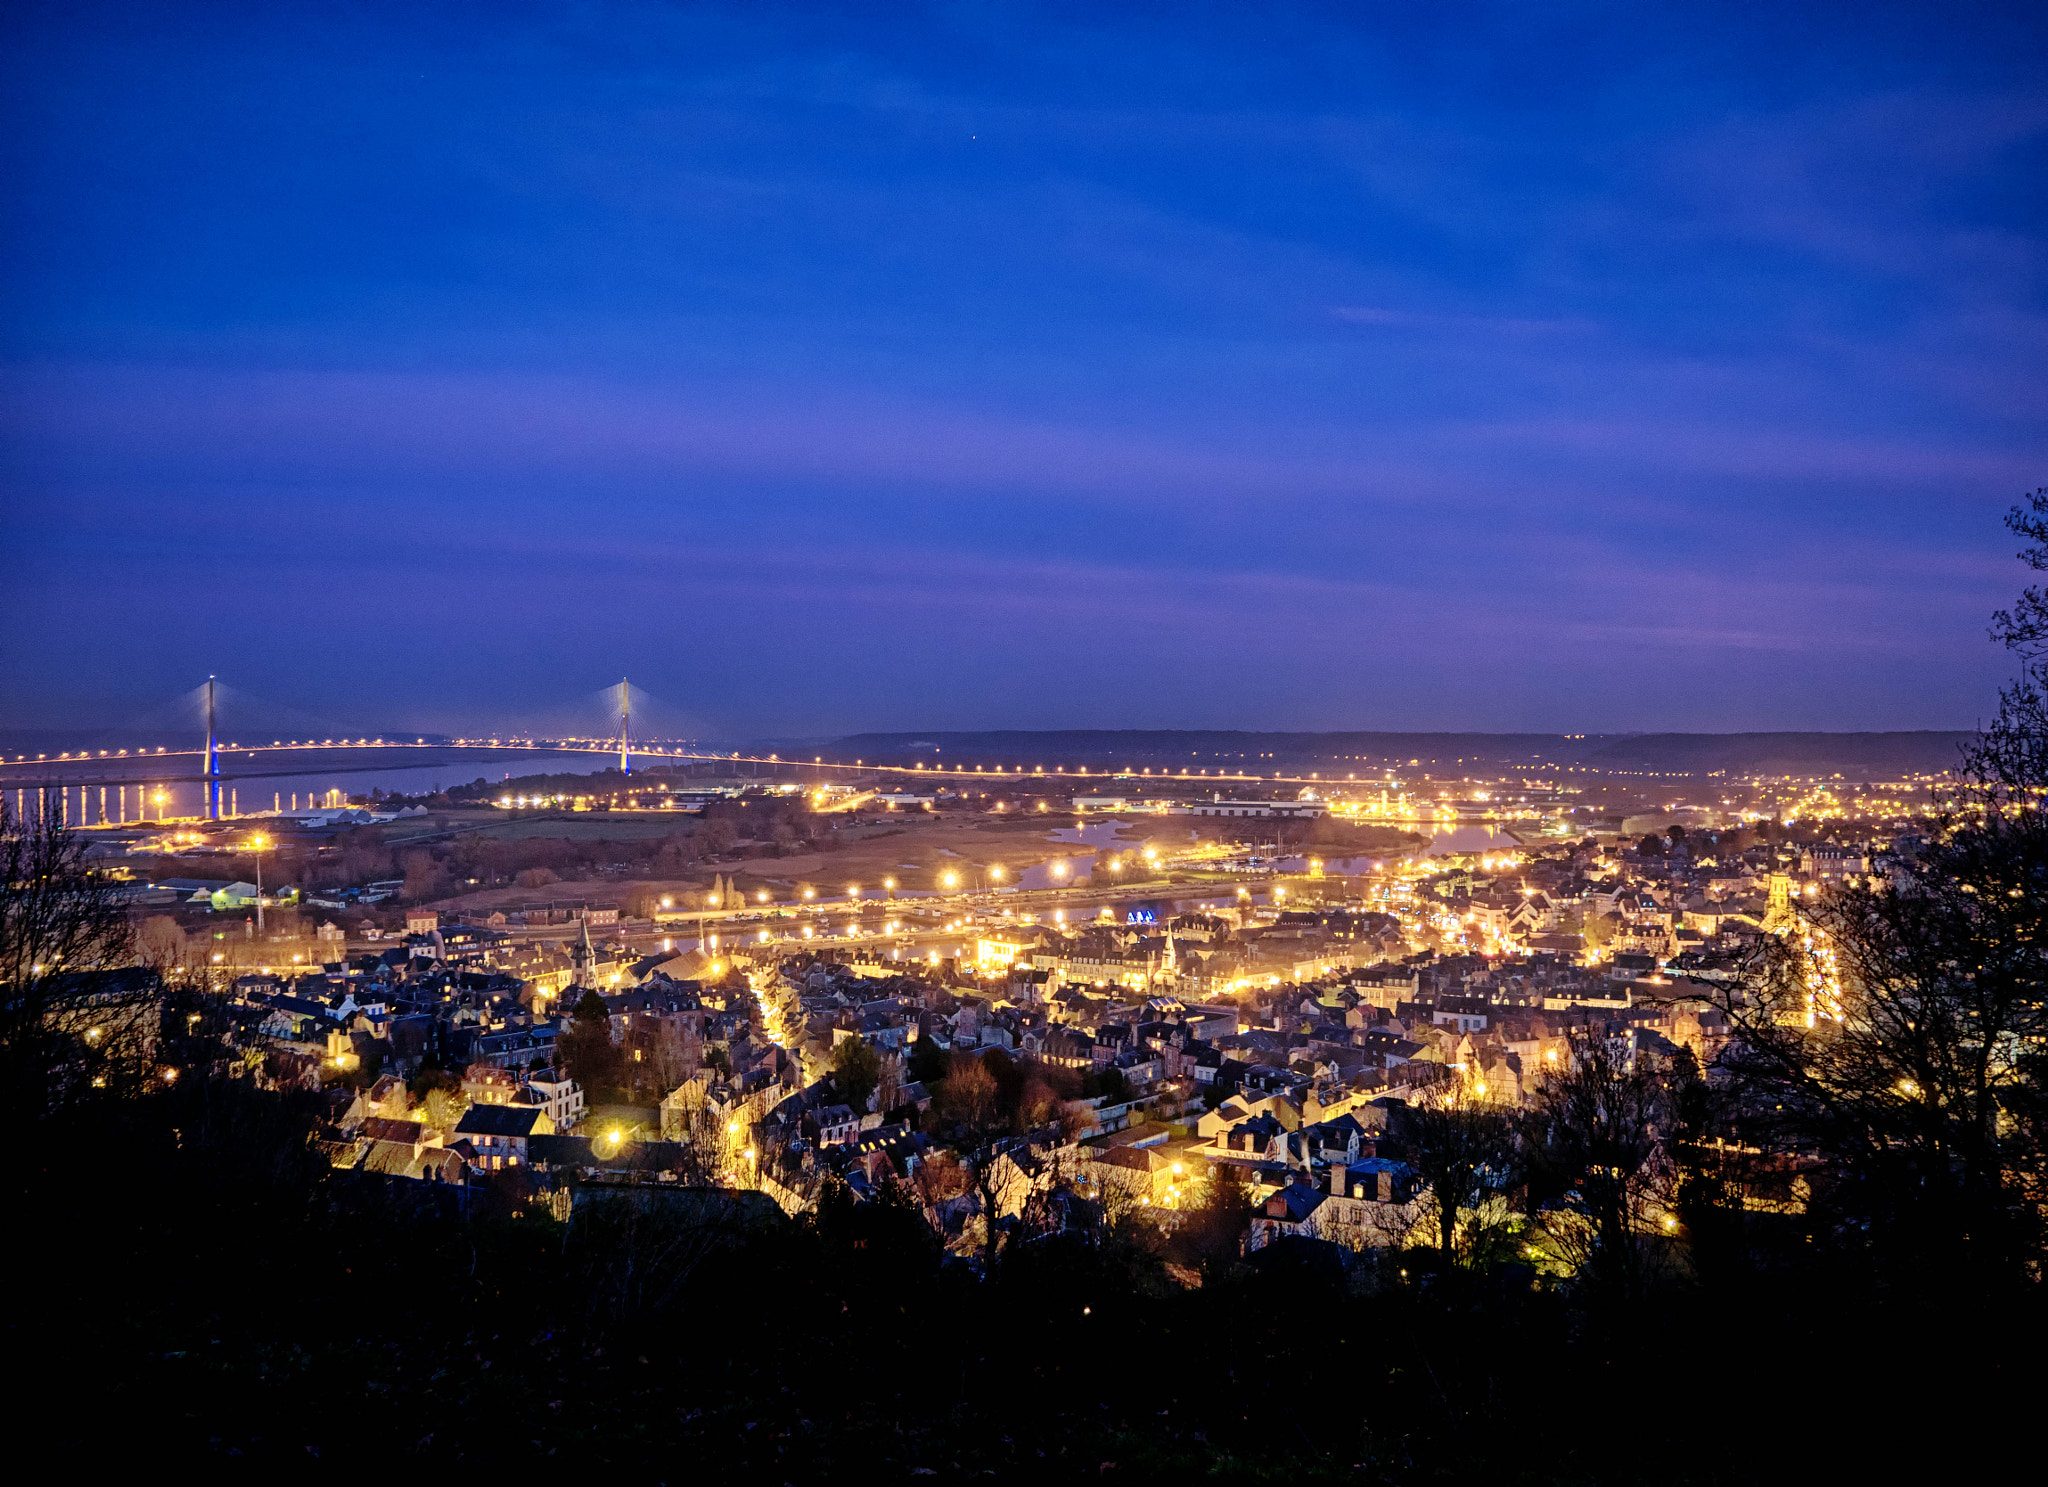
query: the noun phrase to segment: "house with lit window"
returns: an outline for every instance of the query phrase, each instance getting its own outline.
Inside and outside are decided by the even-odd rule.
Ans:
[[[532,1105],[479,1105],[471,1105],[453,1132],[454,1140],[468,1142],[475,1153],[478,1166],[488,1171],[524,1165],[528,1158],[528,1143],[533,1136],[556,1135],[556,1125],[543,1108]]]
[[[553,1070],[532,1072],[515,1103],[533,1105],[544,1111],[559,1132],[569,1130],[584,1118],[586,1111],[586,1098],[580,1085],[565,1073]]]

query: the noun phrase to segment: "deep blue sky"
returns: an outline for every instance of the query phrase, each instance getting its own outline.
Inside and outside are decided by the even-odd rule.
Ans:
[[[0,28],[10,114],[2,131],[0,721],[119,718],[207,673],[332,716],[441,727],[542,715],[626,671],[699,731],[726,736],[899,727],[1186,725],[1596,730],[1966,726],[1988,711],[2002,666],[1983,625],[2022,580],[1998,514],[2048,474],[2043,182],[2048,182],[2048,25],[2039,6],[1430,4],[888,5],[13,4]]]

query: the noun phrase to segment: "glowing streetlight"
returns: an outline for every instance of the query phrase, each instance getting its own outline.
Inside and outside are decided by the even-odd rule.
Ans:
[[[256,882],[257,894],[256,901],[258,934],[262,934],[264,927],[264,906],[262,890],[262,853],[269,844],[264,836],[258,834],[251,838],[250,845],[256,860]]]

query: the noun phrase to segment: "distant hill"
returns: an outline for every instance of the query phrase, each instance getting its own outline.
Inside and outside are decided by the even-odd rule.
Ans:
[[[1582,762],[1598,767],[1685,773],[1843,773],[1900,774],[1945,772],[1956,763],[1959,746],[1975,735],[1965,732],[1918,731],[1845,733],[1786,732],[1723,734],[1644,734],[1608,740],[1585,753]]]
[[[1615,770],[1679,773],[1921,773],[1945,771],[1954,764],[1958,745],[1973,735],[1961,732],[1772,733],[1588,735],[1357,731],[1316,733],[1221,730],[993,730],[976,732],[866,733],[841,738],[828,745],[834,757],[891,763],[942,758],[985,764],[1086,764],[1092,767],[1212,767],[1242,762],[1249,768],[1289,765],[1311,770],[1354,764],[1367,767],[1580,764]]]
[[[1180,765],[1196,759],[1215,762],[1254,761],[1268,755],[1287,760],[1452,762],[1462,760],[1531,762],[1577,756],[1585,742],[1551,734],[1501,734],[1346,732],[1319,733],[1222,730],[995,730],[980,732],[868,733],[835,740],[832,749],[858,757],[884,760],[959,755],[971,762],[999,763],[1082,762],[1105,765]]]

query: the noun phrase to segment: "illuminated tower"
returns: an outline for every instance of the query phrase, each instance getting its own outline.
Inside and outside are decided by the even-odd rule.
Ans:
[[[1790,926],[1793,917],[1790,902],[1790,876],[1783,873],[1771,873],[1768,879],[1768,900],[1764,928],[1773,931]]]
[[[620,767],[622,774],[630,774],[630,687],[627,679],[622,677],[621,688],[622,717],[620,739]]]
[[[206,684],[206,726],[205,767],[207,814],[209,820],[220,820],[221,795],[220,790],[220,762],[216,726],[216,678],[210,675]]]

